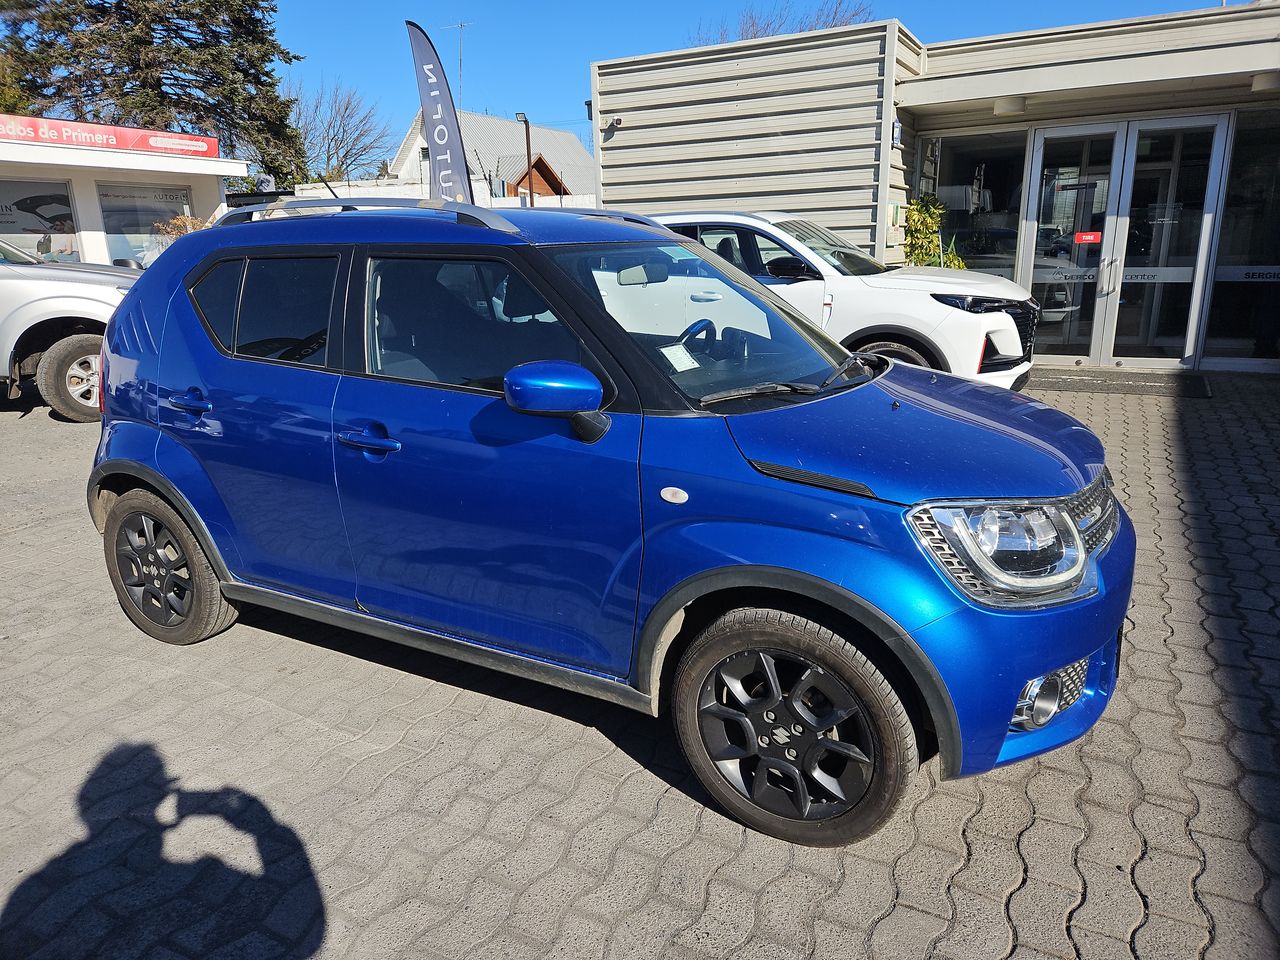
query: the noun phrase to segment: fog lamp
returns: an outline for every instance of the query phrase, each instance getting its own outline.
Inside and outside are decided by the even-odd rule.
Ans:
[[[1051,675],[1046,677],[1037,677],[1027,682],[1022,691],[1012,719],[1012,725],[1025,730],[1036,729],[1044,726],[1059,712],[1062,692],[1061,681],[1055,676]]]

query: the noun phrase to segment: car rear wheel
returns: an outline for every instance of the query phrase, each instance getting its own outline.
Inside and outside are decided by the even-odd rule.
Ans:
[[[147,634],[166,643],[182,645],[194,643],[220,633],[234,623],[239,610],[222,595],[218,579],[200,545],[185,522],[164,500],[146,490],[132,490],[121,495],[108,510],[104,531],[104,548],[108,571],[120,605],[132,622]]]
[[[777,610],[751,608],[728,612],[705,629],[688,648],[677,669],[672,698],[673,722],[686,758],[704,786],[729,813],[753,829],[792,842],[816,846],[839,846],[869,835],[891,817],[903,799],[919,763],[914,733],[902,701],[882,674],[847,640],[811,620]]]
[[[913,346],[897,341],[887,339],[870,341],[863,343],[850,345],[846,347],[853,352],[871,353],[928,368],[932,368],[936,366],[918,349]]]
[[[37,367],[36,382],[41,396],[60,415],[75,422],[91,422],[99,419],[100,363],[101,336],[96,334],[77,334],[60,340],[43,353]]]

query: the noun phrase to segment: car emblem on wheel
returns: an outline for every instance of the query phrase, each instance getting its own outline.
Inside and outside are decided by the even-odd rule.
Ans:
[[[772,735],[775,742],[781,745],[789,743],[792,738],[791,734],[785,727],[780,726],[773,728]]]

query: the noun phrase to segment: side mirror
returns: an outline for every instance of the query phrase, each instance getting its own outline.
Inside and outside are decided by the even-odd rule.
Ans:
[[[568,419],[578,436],[589,444],[604,436],[610,425],[609,417],[600,411],[604,391],[599,379],[583,366],[572,362],[551,360],[530,362],[513,367],[504,377],[504,393],[507,404],[514,411],[530,415]]]
[[[766,265],[766,272],[773,278],[795,280],[816,279],[821,276],[801,259],[793,256],[782,256],[770,260]]]

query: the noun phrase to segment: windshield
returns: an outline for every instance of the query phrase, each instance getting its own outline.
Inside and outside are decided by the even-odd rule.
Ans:
[[[14,246],[0,239],[0,261],[12,264],[34,264],[42,262],[36,258],[31,256]]]
[[[855,276],[879,274],[890,269],[865,253],[835,233],[809,220],[788,220],[775,225],[806,245],[831,266],[844,275]]]
[[[722,395],[765,385],[771,387],[752,396],[811,395],[824,386],[839,390],[864,371],[854,368],[832,378],[850,354],[761,285],[722,261],[699,245],[655,242],[579,245],[543,249],[594,300],[606,310],[688,399],[705,403],[742,398]]]

